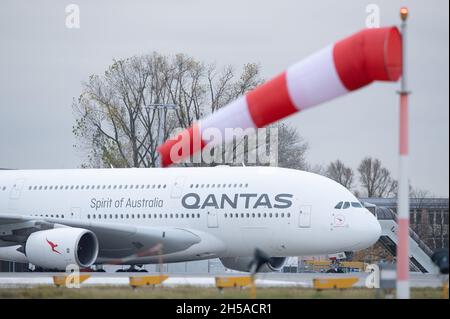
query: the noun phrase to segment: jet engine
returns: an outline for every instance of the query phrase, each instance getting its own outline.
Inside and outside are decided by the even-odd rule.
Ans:
[[[234,270],[248,272],[251,270],[249,268],[253,258],[251,257],[227,257],[225,258],[220,258],[220,260],[225,267]],[[276,272],[281,271],[286,262],[287,258],[285,257],[273,257],[260,268],[259,272]]]
[[[99,248],[98,240],[94,233],[88,230],[79,228],[71,228],[67,227],[35,232],[28,237],[25,247],[25,253],[29,262],[39,267],[51,269],[65,270],[68,265],[74,264],[82,268],[89,267],[96,261]]]

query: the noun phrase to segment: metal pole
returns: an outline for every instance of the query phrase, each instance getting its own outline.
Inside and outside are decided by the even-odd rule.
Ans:
[[[146,105],[145,108],[147,112],[150,110],[154,110],[156,109],[158,113],[158,145],[162,145],[164,141],[164,132],[166,124],[166,118],[164,114],[164,109],[175,109],[178,107],[174,104],[173,104],[151,103],[153,104]],[[157,161],[157,165],[158,167],[162,167],[161,157],[158,152]]]
[[[400,9],[402,41],[402,68],[401,89],[399,93],[400,97],[399,146],[399,182],[397,210],[398,214],[398,234],[397,257],[397,274],[396,293],[398,299],[410,299],[409,270],[409,192],[408,169],[409,138],[408,134],[408,97],[409,93],[407,87],[407,25],[406,21],[408,16],[408,9],[404,7]]]
[[[162,144],[164,141],[164,136],[165,120],[165,116],[163,116],[163,107],[159,105],[158,109],[159,123],[158,122],[159,127],[158,138],[159,136],[158,145],[162,145]],[[161,157],[158,152],[158,167],[162,167]]]

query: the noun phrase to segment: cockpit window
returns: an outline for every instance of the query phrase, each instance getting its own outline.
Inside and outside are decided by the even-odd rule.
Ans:
[[[335,209],[341,209],[343,202],[342,201],[338,203],[335,207]]]
[[[362,208],[362,205],[360,203],[356,202],[353,202],[351,203],[352,207],[361,208]]]
[[[350,207],[350,203],[349,202],[345,202],[343,206],[343,209],[346,209]]]

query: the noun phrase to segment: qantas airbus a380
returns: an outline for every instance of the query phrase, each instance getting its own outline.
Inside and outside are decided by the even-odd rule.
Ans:
[[[225,267],[246,272],[255,248],[259,248],[273,258],[264,266],[266,271],[281,269],[288,256],[327,254],[364,249],[377,241],[381,232],[377,219],[359,203],[352,193],[336,182],[315,174],[295,170],[267,167],[216,167],[210,168],[128,169],[22,170],[0,170],[0,260],[30,263],[40,268],[64,270],[70,264],[86,267],[104,264],[136,265],[163,262],[176,262],[220,258]]]

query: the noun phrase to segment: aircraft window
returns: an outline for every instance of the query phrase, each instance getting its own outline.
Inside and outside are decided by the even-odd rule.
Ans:
[[[64,215],[61,215],[62,218],[64,218]]]
[[[150,187],[150,185],[146,185],[146,188],[149,189]]]
[[[248,184],[245,184],[246,189],[248,186]]]
[[[269,213],[269,217],[272,218],[272,213]]]
[[[343,202],[342,201],[337,204],[336,205],[334,208],[337,209],[341,209],[342,208]]]
[[[224,215],[225,219],[227,217],[227,213],[225,213]]]
[[[169,216],[166,214],[165,213],[164,218],[167,218]]]
[[[107,214],[104,214],[104,219],[107,219]]]
[[[190,184],[190,188],[193,188],[193,184]]]
[[[210,184],[206,184],[206,188],[209,188],[210,186]]]
[[[96,185],[98,186],[95,188],[100,189],[100,185]]]
[[[109,215],[110,219],[113,219],[113,215],[111,214]]]
[[[84,185],[83,184],[80,188],[82,191],[84,189]]]
[[[54,189],[57,190],[58,188],[58,186],[54,186]]]
[[[32,188],[33,187],[29,186],[28,190],[31,190]],[[2,189],[3,191],[3,188]]]
[[[200,218],[200,214],[198,212],[197,217],[198,218]]]
[[[55,216],[52,214],[49,216],[52,218]]]
[[[343,206],[343,209],[346,209],[350,207],[350,203],[349,202],[345,202]]]
[[[46,187],[45,185],[44,190],[47,190],[47,186]]]
[[[252,213],[252,217],[254,218],[255,217],[255,213]]]
[[[120,214],[120,218],[123,219],[123,214]]]
[[[194,218],[195,218],[195,214],[191,214],[191,217]]]
[[[173,214],[170,214],[170,218],[172,219],[173,218]]]
[[[154,183],[152,186],[152,189],[156,188],[155,187]]]
[[[248,214],[247,212],[246,217],[249,218],[250,216],[249,212]]]
[[[290,218],[290,213],[287,213],[287,217]]]
[[[217,188],[220,188],[222,186],[219,184],[217,184]]]
[[[261,218],[261,214],[259,213],[257,214],[258,218]]]
[[[98,216],[98,219],[101,219],[102,218],[100,213]]]
[[[151,219],[151,214],[148,214],[148,218]]]
[[[42,190],[42,186],[39,186],[39,190]]]
[[[264,212],[263,217],[266,218],[267,216],[266,212],[265,214]]]
[[[33,189],[36,190],[37,188],[37,186],[34,186]],[[5,188],[7,187],[3,187],[3,190],[7,189]]]
[[[181,218],[184,218],[184,214],[181,214]]]
[[[57,213],[56,218],[59,218],[59,215]]]
[[[275,213],[275,218],[278,218],[278,213]]]
[[[178,218],[178,214],[175,214],[175,218]]]
[[[232,186],[232,184],[228,184],[228,187],[231,188]]]
[[[87,218],[90,219],[90,214],[89,215],[88,213]]]
[[[95,219],[96,217],[95,213],[94,215],[93,213],[92,218]]]
[[[115,185],[114,184],[113,189],[116,189],[117,187],[117,185]]]
[[[284,213],[281,213],[281,217],[284,218]]]
[[[159,218],[162,218],[163,217],[162,214],[159,214]]]
[[[140,214],[137,214],[137,218],[140,219]]]
[[[122,185],[119,185],[118,188],[121,189],[122,189]]]
[[[226,188],[226,184],[223,184],[222,187],[225,188]]]
[[[115,219],[118,219],[118,214],[115,214]]]
[[[351,202],[352,207],[361,208],[362,208],[362,205],[360,203],[356,202]]]
[[[53,186],[51,186],[50,185],[49,190],[52,190],[53,188]]]
[[[135,218],[134,214],[131,214],[131,218],[134,219]]]
[[[234,184],[234,188],[238,187],[237,186],[237,184]]]
[[[164,190],[167,186],[165,183],[163,186]]]
[[[241,218],[244,218],[244,213],[241,213]]]
[[[243,184],[239,184],[239,187],[242,188]]]
[[[128,185],[124,185],[124,189],[127,189],[128,187]],[[130,189],[132,189],[132,185],[130,185]]]

